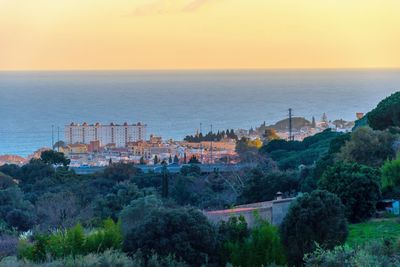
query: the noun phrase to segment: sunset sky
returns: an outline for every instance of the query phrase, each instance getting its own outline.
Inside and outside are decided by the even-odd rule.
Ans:
[[[0,70],[54,70],[77,69],[185,69],[278,68],[389,68],[400,67],[400,0],[394,0],[0,0]]]

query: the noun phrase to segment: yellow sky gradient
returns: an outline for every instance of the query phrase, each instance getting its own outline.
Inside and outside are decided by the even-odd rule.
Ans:
[[[400,0],[394,0],[0,0],[0,70],[48,70],[87,69],[187,69],[278,68],[400,68]]]

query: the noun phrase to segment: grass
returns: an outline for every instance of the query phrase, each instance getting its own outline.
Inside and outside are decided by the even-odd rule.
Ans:
[[[349,225],[349,235],[346,243],[352,247],[367,244],[368,242],[376,240],[376,241],[381,240],[388,238],[400,239],[400,219],[396,218],[392,218],[390,219],[374,219],[367,222],[356,224]]]

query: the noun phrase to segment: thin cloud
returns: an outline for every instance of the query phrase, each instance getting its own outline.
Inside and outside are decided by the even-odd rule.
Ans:
[[[165,1],[161,0],[160,1],[156,1],[151,3],[142,5],[135,8],[131,15],[136,16],[143,16],[159,14],[166,13],[168,11],[165,5]]]
[[[136,7],[130,15],[135,16],[141,16],[156,15],[174,13],[190,12],[194,12],[202,7],[212,0],[157,0],[147,4]]]
[[[210,2],[210,0],[194,0],[190,2],[182,9],[182,11],[187,12],[193,12],[197,10],[206,4]]]

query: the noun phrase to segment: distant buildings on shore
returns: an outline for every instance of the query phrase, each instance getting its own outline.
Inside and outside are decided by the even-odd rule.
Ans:
[[[71,166],[105,166],[112,162],[131,162],[139,164],[158,164],[162,162],[173,163],[188,163],[193,156],[201,163],[227,163],[234,164],[240,161],[236,148],[237,140],[244,138],[251,140],[257,140],[261,143],[279,138],[280,139],[289,140],[289,122],[287,118],[272,125],[267,126],[265,122],[259,126],[248,130],[244,129],[230,130],[219,136],[221,132],[215,133],[209,133],[205,136],[199,131],[188,140],[179,141],[169,140],[164,140],[160,137],[152,135],[147,140],[146,131],[147,125],[139,122],[135,124],[125,123],[121,125],[112,123],[103,125],[99,123],[89,124],[85,123],[81,124],[73,123],[65,126],[65,136],[64,141],[59,140],[54,144],[53,148],[66,154],[71,160]],[[324,113],[321,120],[317,121],[314,117],[309,121],[302,117],[292,117],[292,135],[294,140],[300,141],[307,137],[323,131],[328,128],[340,132],[350,132],[354,126],[354,121],[336,120],[330,121]],[[32,158],[39,158],[41,152],[51,148],[43,148],[30,155],[27,159],[10,155],[0,156],[0,164],[16,164],[21,165],[27,162]],[[359,112],[355,114],[357,119],[363,118],[364,114]]]
[[[126,147],[128,143],[147,139],[146,138],[146,129],[147,125],[139,122],[135,124],[131,124],[125,123],[121,125],[112,123],[105,125],[98,123],[88,125],[86,122],[82,124],[73,123],[65,126],[65,140],[66,144],[89,144],[92,142],[98,141],[101,146],[112,144],[116,147]]]

